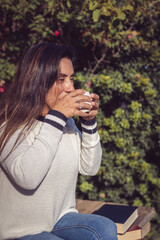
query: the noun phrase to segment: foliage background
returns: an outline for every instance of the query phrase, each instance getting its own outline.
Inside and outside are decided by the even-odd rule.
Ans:
[[[160,221],[160,127],[160,99],[159,95],[160,85],[160,8],[160,1],[156,0],[80,0],[20,0],[0,0],[0,42],[1,46],[0,57],[0,97],[4,94],[15,72],[17,62],[26,50],[35,43],[45,41],[60,44],[70,44],[75,47],[77,54],[77,60],[74,66],[77,72],[75,81],[77,87],[81,87],[100,94],[100,110],[97,119],[103,150],[103,156],[102,165],[96,177],[79,177],[77,191],[77,197],[131,204],[151,206],[155,207],[157,214],[152,223],[152,230],[145,239],[155,240],[160,238],[160,231],[159,227]]]

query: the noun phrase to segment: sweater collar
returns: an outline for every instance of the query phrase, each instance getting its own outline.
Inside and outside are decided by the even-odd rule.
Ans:
[[[45,117],[41,115],[39,115],[37,119],[38,120],[42,122],[44,121]]]

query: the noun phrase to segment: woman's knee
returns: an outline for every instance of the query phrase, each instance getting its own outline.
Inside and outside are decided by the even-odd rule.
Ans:
[[[53,230],[53,232],[57,234],[57,231],[61,233],[62,235],[62,231],[66,236],[66,232],[70,232],[70,236],[71,235],[75,236],[70,239],[82,239],[101,240],[117,240],[117,228],[114,222],[102,216],[91,214],[67,213],[57,224],[56,224]],[[75,237],[76,235],[78,237],[76,238]]]
[[[91,225],[100,237],[99,239],[106,240],[117,240],[117,227],[115,223],[109,219],[102,216],[92,214],[93,216],[93,223],[92,221]]]

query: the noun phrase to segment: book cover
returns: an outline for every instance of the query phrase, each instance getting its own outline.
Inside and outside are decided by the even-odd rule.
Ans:
[[[118,235],[118,240],[135,240],[143,238],[150,230],[150,222],[148,222],[142,227],[141,227],[136,224],[136,220],[127,231],[127,232],[121,235]]]
[[[130,228],[129,228],[125,234],[119,235],[118,236],[118,240],[136,240],[141,238],[142,236],[142,229],[138,226],[134,224],[132,224]]]
[[[98,209],[98,210],[93,212],[92,214],[97,214],[106,217],[110,219],[114,222],[116,223],[117,227],[118,234],[124,234],[138,217],[138,207],[134,206],[121,205],[115,204],[104,204],[103,206]]]

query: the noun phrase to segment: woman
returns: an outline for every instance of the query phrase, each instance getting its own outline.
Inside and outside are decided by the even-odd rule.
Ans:
[[[96,117],[98,110],[98,95],[93,93],[89,96],[84,95],[85,91],[82,89],[74,89],[73,77],[74,73],[72,61],[73,55],[71,49],[64,46],[59,46],[49,43],[42,43],[34,46],[29,50],[23,58],[20,64],[16,74],[5,105],[0,114],[1,133],[0,142],[0,164],[1,168],[0,173],[0,239],[42,240],[55,239],[70,239],[74,240],[85,239],[96,239],[117,240],[115,223],[108,219],[95,215],[79,214],[75,208],[75,193],[77,177],[79,172],[84,175],[95,175],[99,168],[101,161],[101,148],[97,128]],[[72,117],[76,115],[80,116],[82,129],[82,135],[78,130]],[[90,113],[82,112],[82,108],[88,109]]]

